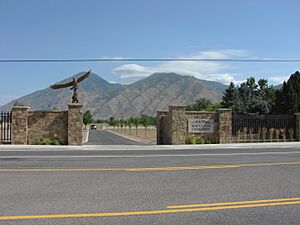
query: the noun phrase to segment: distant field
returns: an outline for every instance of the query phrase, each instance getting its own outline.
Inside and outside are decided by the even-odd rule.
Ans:
[[[130,130],[128,127],[124,128],[111,127],[107,127],[106,130],[111,130],[112,132],[119,133],[119,134],[127,136],[142,142],[152,144],[156,144],[156,127],[147,127],[146,129],[143,127],[138,127],[137,129],[134,127],[133,126]]]

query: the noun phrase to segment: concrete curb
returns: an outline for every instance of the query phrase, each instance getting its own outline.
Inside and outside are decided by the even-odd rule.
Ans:
[[[169,151],[176,150],[207,150],[212,149],[216,150],[233,149],[262,149],[267,148],[265,149],[276,148],[300,148],[300,142],[292,142],[290,143],[256,143],[234,144],[216,144],[194,145],[105,145],[107,146],[101,145],[95,145],[83,146],[83,150],[138,150],[142,151],[153,150],[171,150]]]
[[[289,142],[287,143],[256,143],[234,144],[216,144],[194,145],[93,145],[71,146],[55,146],[33,145],[0,145],[0,151],[25,151],[32,150],[37,151],[42,150],[40,151],[47,150],[56,150],[60,151],[65,150],[79,150],[90,151],[99,150],[103,151],[122,150],[137,150],[141,151],[154,150],[183,150],[187,149],[192,150],[200,150],[217,149],[221,150],[228,149],[247,149],[280,148],[300,148],[300,142]]]

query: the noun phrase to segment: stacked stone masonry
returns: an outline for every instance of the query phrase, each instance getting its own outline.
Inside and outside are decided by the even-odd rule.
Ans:
[[[170,106],[168,111],[161,111],[157,112],[157,144],[185,144],[187,139],[191,137],[199,138],[201,137],[207,140],[211,143],[230,143],[231,139],[232,119],[232,111],[229,109],[220,109],[214,112],[185,111],[185,106]],[[189,132],[189,121],[194,119],[202,119],[210,121],[213,123],[212,128],[213,132],[197,133]]]
[[[28,111],[28,144],[33,144],[39,141],[47,139],[54,139],[58,140],[62,144],[68,144],[68,138],[67,134],[68,130],[68,111]]]
[[[16,106],[12,108],[12,143],[15,144],[27,144],[28,128],[27,120],[28,116],[28,107],[20,106]]]
[[[72,104],[68,104],[68,144],[71,145],[81,145],[82,143],[82,117],[83,115],[81,110],[83,105],[74,103]]]
[[[12,144],[34,144],[47,139],[54,140],[58,140],[60,144],[77,145],[82,145],[82,104],[69,104],[69,110],[67,111],[51,110],[53,111],[29,111],[29,107],[18,106],[12,108]]]

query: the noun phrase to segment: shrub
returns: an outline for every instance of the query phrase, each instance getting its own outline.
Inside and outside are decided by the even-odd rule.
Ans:
[[[258,128],[257,137],[257,142],[261,141],[260,140],[261,134],[262,131],[261,128]]]
[[[254,139],[254,138],[253,134],[254,130],[253,128],[249,128],[249,132],[250,142],[252,143]]]
[[[248,130],[245,126],[242,131],[243,131],[243,142],[246,143],[247,139],[247,132]]]
[[[293,136],[294,132],[293,128],[289,128],[291,129],[288,129],[289,137],[291,142],[293,142]]]
[[[281,141],[280,140],[280,129],[277,129],[275,130],[277,142]]]
[[[185,143],[188,144],[196,144],[196,140],[195,136],[191,136],[187,138],[186,139]]]
[[[275,129],[274,128],[270,128],[269,131],[269,136],[270,142],[273,142],[274,133]]]
[[[196,139],[196,144],[205,144],[206,142],[204,137],[202,135],[201,137]]]
[[[237,137],[236,142],[239,143],[240,141],[241,131],[239,129],[237,132]]]
[[[263,127],[261,132],[262,136],[262,140],[264,143],[266,139],[267,129],[268,128]]]
[[[280,129],[281,134],[283,138],[283,141],[286,142],[287,141],[286,134],[286,129],[284,128],[282,129]]]
[[[47,139],[35,140],[36,141],[32,144],[37,145],[60,145],[60,144],[59,140],[55,138],[56,139],[45,138]]]
[[[205,143],[208,144],[212,144],[213,141],[212,141],[210,137],[208,137],[205,139]]]

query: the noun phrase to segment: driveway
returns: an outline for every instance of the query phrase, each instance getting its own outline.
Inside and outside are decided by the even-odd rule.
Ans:
[[[135,145],[139,144],[140,145],[141,143],[119,136],[108,131],[102,130],[90,130],[89,135],[89,139],[87,143],[84,144],[89,145]]]

